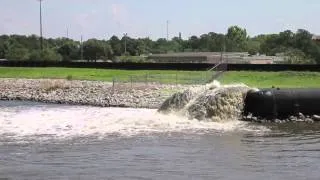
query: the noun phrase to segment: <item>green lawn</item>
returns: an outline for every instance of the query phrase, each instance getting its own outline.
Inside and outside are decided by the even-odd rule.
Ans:
[[[232,72],[227,72],[219,79],[222,83],[227,84],[234,83],[238,83],[242,82],[252,87],[265,88],[270,88],[273,86],[283,88],[291,88],[295,87],[300,88],[300,87],[311,88],[320,87],[320,72],[295,72],[291,71],[275,72],[264,72],[242,71],[230,71]]]
[[[146,82],[154,81],[164,83],[194,84],[195,83],[205,83],[206,79],[209,77],[209,73],[205,71],[181,71],[159,70],[154,70],[150,71],[146,70],[120,70],[98,69],[76,68],[6,68],[0,67],[0,78],[30,78],[34,79],[43,78],[65,79],[69,76],[76,80],[92,80],[107,81],[111,82],[114,78],[116,81],[127,82]]]
[[[209,72],[201,71],[181,71],[159,70],[150,71],[118,70],[92,69],[72,68],[0,68],[0,78],[61,78],[66,79],[69,75],[72,79],[83,80],[92,80],[107,81],[111,82],[114,78],[118,81],[125,82],[146,82],[154,81],[163,83],[195,84],[204,83],[210,76]],[[274,86],[283,88],[288,87],[320,87],[320,72],[294,72],[290,71],[282,72],[265,72],[243,71],[231,71],[223,74],[218,80],[224,84],[237,83],[244,83],[252,87],[267,88]]]

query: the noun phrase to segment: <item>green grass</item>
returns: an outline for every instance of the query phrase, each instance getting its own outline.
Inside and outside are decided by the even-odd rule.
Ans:
[[[107,81],[111,82],[114,78],[116,81],[127,82],[144,82],[148,81],[149,82],[153,81],[164,83],[177,83],[181,84],[205,82],[207,72],[203,71],[181,71],[159,70],[148,71],[146,70],[118,70],[98,69],[76,68],[6,68],[0,68],[0,78],[28,78],[33,79],[46,78],[59,79],[90,80]]]
[[[116,70],[94,69],[72,68],[0,68],[0,78],[33,78],[31,79],[45,78],[85,80],[95,80],[112,82],[113,78],[116,78],[116,81],[127,82],[144,82],[148,81],[175,84],[175,83],[182,84],[195,84],[204,83],[209,76],[209,73],[204,71],[182,71],[160,70],[146,71],[148,70]],[[231,71],[223,74],[218,80],[224,84],[239,83],[244,83],[252,87],[265,88],[269,88],[273,86],[282,88],[291,87],[320,87],[320,72],[294,72],[290,71],[280,72],[265,72],[243,71]]]
[[[291,71],[275,72],[264,72],[242,71],[230,71],[232,72],[227,72],[219,79],[223,84],[238,83],[242,82],[251,87],[266,88],[271,88],[272,86],[276,87],[285,88],[295,88],[293,87],[299,88],[303,87],[304,88],[320,88],[320,72],[295,72]]]

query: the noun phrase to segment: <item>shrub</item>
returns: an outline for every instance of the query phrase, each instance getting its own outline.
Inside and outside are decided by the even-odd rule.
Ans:
[[[40,87],[40,88],[46,90],[44,91],[49,92],[54,91],[58,89],[68,89],[70,88],[70,84],[69,86],[64,80],[54,80],[50,79],[52,80],[45,80],[41,82]]]
[[[43,51],[39,50],[36,50],[32,51],[31,56],[30,54],[29,60],[40,61],[60,61],[62,60],[62,56],[52,49],[44,49]]]
[[[72,75],[69,75],[65,78],[70,81],[71,80],[73,79]]]
[[[30,55],[29,51],[27,50],[29,49],[23,48],[15,48],[16,47],[9,49],[9,50],[6,54],[6,59],[11,60],[28,60]]]

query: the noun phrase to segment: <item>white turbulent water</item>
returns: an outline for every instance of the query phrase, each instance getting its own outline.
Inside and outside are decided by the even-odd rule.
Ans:
[[[177,93],[173,95],[164,102],[158,111],[165,113],[171,113],[180,114],[187,117],[191,118],[195,118],[199,120],[214,121],[214,122],[221,121],[219,122],[232,121],[238,121],[241,117],[241,113],[243,109],[244,101],[244,97],[246,92],[252,89],[247,86],[243,84],[221,85],[218,81],[214,81],[206,85],[205,88],[201,87],[191,88],[186,91]]]
[[[142,109],[101,108],[93,107],[76,107],[66,106],[62,108],[58,107],[53,107],[47,108],[39,106],[24,109],[12,108],[1,108],[0,115],[0,136],[20,137],[29,136],[47,136],[61,138],[68,138],[78,136],[88,136],[93,135],[104,136],[111,135],[132,136],[140,134],[174,132],[205,133],[212,130],[219,131],[260,131],[266,129],[254,127],[250,127],[247,123],[238,121],[216,122],[201,122],[197,120],[191,120],[173,115],[165,115],[159,114],[156,110]]]
[[[203,121],[199,121],[195,119],[191,119],[183,114],[174,112],[170,114],[160,114],[157,110],[143,109],[104,108],[83,106],[77,106],[29,105],[9,106],[0,106],[0,135],[7,137],[22,138],[28,136],[64,138],[69,138],[81,136],[91,136],[91,135],[104,137],[110,135],[130,136],[154,133],[169,133],[173,132],[194,133],[201,133],[235,131],[254,131],[259,132],[268,130],[265,127],[251,126],[248,123],[235,120],[226,119],[218,122],[212,122],[212,120]],[[218,88],[228,88],[220,85],[217,81],[207,85],[207,88],[213,87]],[[196,89],[191,90],[199,92],[203,87]],[[234,85],[231,87],[244,86],[242,85]]]

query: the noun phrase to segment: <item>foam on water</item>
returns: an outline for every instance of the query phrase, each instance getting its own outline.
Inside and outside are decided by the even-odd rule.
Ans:
[[[176,132],[187,133],[200,133],[246,131],[252,131],[256,132],[267,131],[266,127],[254,126],[238,120],[230,119],[234,116],[224,116],[231,114],[237,114],[239,109],[236,105],[242,102],[241,91],[236,88],[241,87],[248,87],[242,84],[236,85],[222,86],[219,82],[215,81],[203,87],[190,88],[188,92],[174,95],[164,103],[164,107],[169,110],[175,110],[175,112],[164,114],[159,110],[141,109],[105,108],[81,106],[70,106],[48,105],[44,104],[40,105],[17,103],[21,106],[0,105],[0,137],[20,138],[34,136],[39,137],[70,138],[74,137],[93,136],[105,137],[111,135],[130,136],[141,135],[145,135],[157,133],[172,133]],[[214,115],[224,119],[219,121],[213,120],[212,117],[199,120],[199,115],[208,116],[214,109]],[[236,93],[227,91],[229,89],[236,89]],[[227,96],[221,96],[221,94],[227,94]],[[229,96],[229,94],[237,94]],[[218,99],[215,99],[217,95]]]
[[[201,122],[197,120],[190,120],[183,117],[179,117],[175,115],[167,115],[159,114],[156,110],[140,109],[103,108],[93,107],[76,107],[72,106],[56,107],[40,107],[16,108],[0,108],[0,136],[11,137],[16,138],[30,136],[62,138],[69,138],[81,136],[88,136],[95,135],[104,137],[110,135],[131,136],[145,134],[173,132],[198,133],[207,133],[213,131],[217,132],[236,131],[260,131],[266,129],[260,128],[251,128],[247,123],[238,121],[221,123],[215,122]]]
[[[211,83],[206,85],[205,88],[201,87],[191,88],[183,92],[179,92],[173,95],[164,102],[158,111],[167,114],[179,114],[189,118],[195,118],[202,121],[203,120],[215,122],[238,121],[241,117],[244,104],[244,99],[245,95],[248,91],[252,89],[247,86],[243,84],[221,85],[218,81],[214,81]]]

